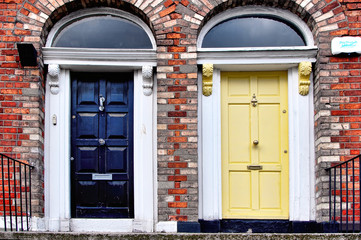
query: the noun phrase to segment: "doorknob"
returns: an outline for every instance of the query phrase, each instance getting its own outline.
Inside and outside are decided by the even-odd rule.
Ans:
[[[99,106],[100,104],[99,109],[100,111],[104,111],[104,106],[105,98],[102,96],[100,96],[99,99]]]
[[[259,141],[258,140],[254,140],[253,143],[254,145],[258,145],[259,143]]]
[[[101,138],[99,140],[99,144],[101,145],[105,145],[105,140]]]

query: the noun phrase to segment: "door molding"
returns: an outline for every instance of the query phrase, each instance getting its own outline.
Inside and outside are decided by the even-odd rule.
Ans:
[[[73,69],[65,69],[60,65],[59,82],[59,90],[58,94],[51,94],[49,83],[46,85],[45,108],[45,131],[44,154],[45,176],[44,175],[45,193],[45,217],[42,219],[35,219],[33,228],[38,230],[61,231],[111,231],[124,232],[141,231],[149,232],[153,231],[153,226],[156,219],[156,211],[154,203],[156,198],[155,192],[156,186],[155,178],[156,172],[156,165],[155,161],[156,157],[155,145],[156,133],[156,118],[155,120],[156,105],[155,94],[148,96],[143,95],[143,80],[141,66],[134,70],[134,66],[130,70],[134,71],[134,143],[134,167],[134,219],[113,219],[112,224],[109,224],[109,219],[71,219],[70,208],[70,103],[71,90],[70,70],[79,70],[75,65]],[[109,70],[107,65],[97,65],[92,67],[98,71]],[[113,68],[112,71],[122,71],[127,69],[121,68]],[[56,119],[56,125],[52,123],[53,115]],[[156,86],[154,86],[154,90],[156,93]],[[85,71],[90,68],[84,68]]]
[[[200,187],[199,218],[205,220],[215,220],[222,219],[222,198],[221,157],[221,117],[220,102],[221,96],[220,91],[221,71],[266,71],[288,70],[288,92],[289,126],[289,220],[294,221],[308,221],[315,220],[315,196],[313,187],[315,179],[314,172],[314,139],[313,116],[313,89],[311,83],[310,92],[307,96],[302,96],[298,94],[298,75],[297,64],[271,65],[250,65],[234,64],[220,65],[215,64],[213,76],[213,92],[211,96],[203,96],[201,91],[199,91],[199,119],[200,123],[199,132],[200,139],[199,148],[199,185]],[[199,72],[198,83],[200,87],[202,83],[201,72]]]

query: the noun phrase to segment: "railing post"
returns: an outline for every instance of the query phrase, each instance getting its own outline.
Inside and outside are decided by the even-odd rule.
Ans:
[[[336,226],[336,196],[337,192],[336,177],[336,168],[334,168],[334,215],[333,213],[334,219],[334,229]]]
[[[4,210],[3,208],[4,220],[4,227],[5,231],[7,230],[6,217],[6,209],[5,198],[6,200],[5,195],[5,183],[4,179],[5,181],[4,174],[4,157],[5,156],[1,155],[1,159],[2,175],[2,183],[3,199],[2,197],[3,202],[3,206]]]
[[[348,163],[346,163],[346,195],[345,193],[346,197],[346,232],[348,232],[348,206],[349,201],[348,197],[349,199],[348,188]]]
[[[330,181],[332,181],[331,176],[331,170],[326,170],[328,171],[329,179],[329,220],[331,224],[332,218],[332,201],[331,203],[332,199],[332,185],[331,187],[332,182]]]
[[[10,218],[10,228],[11,232],[13,230],[12,225],[12,217],[11,202],[11,193],[10,178],[10,159],[11,158],[7,157],[8,161],[8,186],[9,190],[8,191],[9,204]]]
[[[353,200],[353,214],[352,231],[355,232],[355,163],[353,160],[352,165],[352,180],[353,188],[352,186],[353,192],[352,190],[353,194],[353,198],[352,196]]]
[[[19,181],[20,189],[20,200],[21,218],[20,216],[21,220],[21,228],[22,232],[24,230],[23,221],[23,206],[22,191],[22,168],[23,164],[19,164],[19,179],[20,183]]]
[[[14,196],[15,210],[15,221],[16,231],[18,231],[18,227],[17,216],[18,212],[17,214],[17,193],[16,186],[17,188],[16,183],[16,163],[14,160],[13,165],[13,174],[14,174],[13,178],[14,184],[13,183],[14,187],[14,194],[15,198]]]

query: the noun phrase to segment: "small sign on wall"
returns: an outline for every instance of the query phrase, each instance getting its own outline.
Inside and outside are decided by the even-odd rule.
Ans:
[[[333,55],[335,55],[343,53],[356,53],[361,54],[361,37],[337,37],[333,39],[331,43],[331,50]]]

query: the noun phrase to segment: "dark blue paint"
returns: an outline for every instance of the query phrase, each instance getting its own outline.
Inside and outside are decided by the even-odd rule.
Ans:
[[[133,183],[133,80],[132,73],[72,73],[72,112],[71,127],[71,140],[72,144],[71,153],[74,159],[71,164],[72,172],[72,217],[81,218],[101,217],[106,218],[130,218],[134,216]],[[92,173],[112,174],[112,180],[92,180]],[[99,111],[99,100],[101,96],[105,97],[104,111]],[[99,139],[105,139],[105,145],[99,145]]]
[[[312,233],[333,232],[337,232],[337,230],[332,228],[330,224],[326,224],[318,223],[314,221],[299,221],[277,220],[251,220],[229,219],[224,219],[222,220],[199,220],[201,227],[201,231],[207,233],[225,232],[228,233],[245,233],[251,231],[254,233]]]
[[[201,232],[208,233],[217,233],[221,231],[220,220],[199,220],[200,225],[201,229]]]
[[[178,232],[193,233],[199,233],[201,228],[200,227],[200,223],[198,222],[186,222],[180,221],[178,222],[177,223],[177,230]]]

